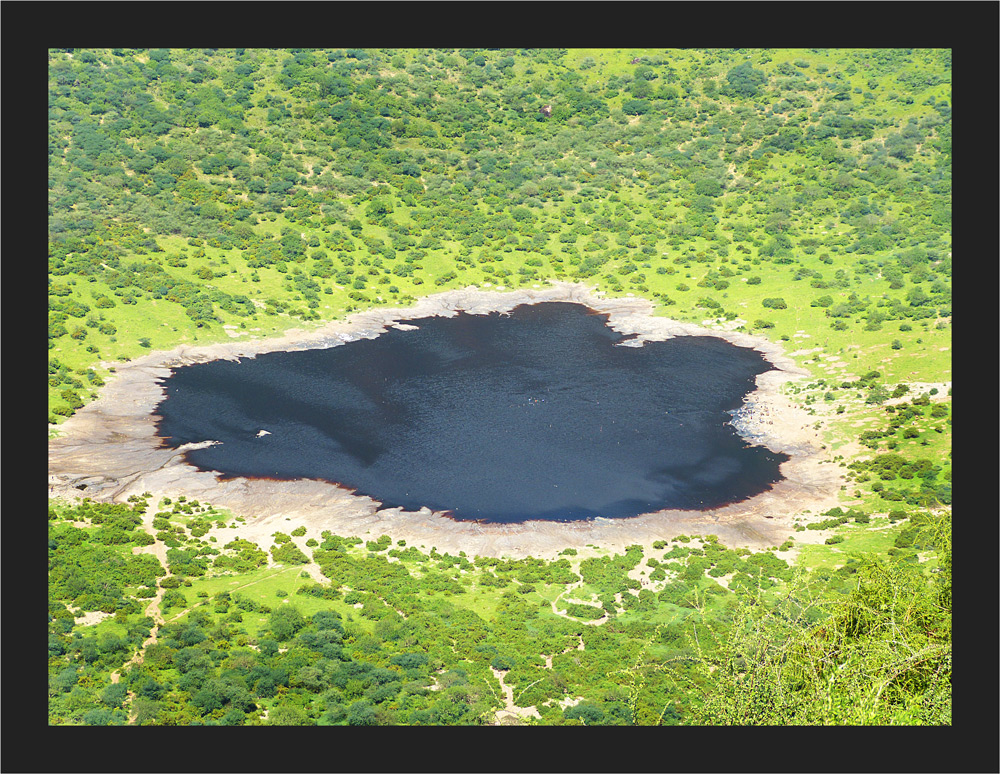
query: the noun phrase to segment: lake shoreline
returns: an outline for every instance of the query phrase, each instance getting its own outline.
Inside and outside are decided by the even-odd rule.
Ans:
[[[792,516],[806,510],[817,512],[837,505],[842,479],[835,464],[831,466],[805,411],[795,406],[781,391],[785,383],[808,376],[776,343],[744,333],[714,329],[654,316],[654,304],[640,297],[609,298],[579,283],[556,282],[539,289],[501,290],[468,288],[427,295],[408,308],[371,308],[309,330],[293,329],[278,337],[255,340],[240,339],[203,346],[184,345],[118,365],[97,400],[79,410],[60,427],[62,435],[49,441],[49,497],[81,497],[118,502],[140,493],[201,500],[246,517],[244,525],[214,531],[221,542],[244,536],[269,548],[272,532],[305,525],[308,535],[319,538],[322,531],[360,537],[386,535],[410,545],[472,555],[552,557],[565,548],[581,549],[591,544],[615,550],[677,536],[715,534],[727,545],[761,548],[782,543],[793,531]],[[738,503],[707,511],[660,511],[627,519],[598,519],[582,522],[529,522],[506,524],[457,521],[426,509],[414,512],[380,508],[380,503],[328,482],[311,480],[281,481],[219,477],[186,463],[184,452],[209,442],[170,449],[158,439],[156,409],[164,394],[161,383],[175,367],[224,358],[236,360],[270,352],[339,346],[361,338],[373,338],[393,327],[406,329],[411,321],[426,317],[509,312],[517,306],[552,301],[579,303],[607,317],[607,326],[630,339],[621,345],[635,346],[680,336],[714,336],[758,351],[774,368],[756,377],[756,387],[732,422],[743,437],[791,458],[780,467],[784,479],[761,494]]]

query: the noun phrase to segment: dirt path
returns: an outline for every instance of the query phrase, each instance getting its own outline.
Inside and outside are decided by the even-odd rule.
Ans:
[[[579,637],[579,641],[576,646],[567,648],[557,655],[564,655],[575,650],[580,651],[585,650],[585,644],[581,635]],[[541,654],[546,662],[545,668],[552,669],[554,656],[552,655]]]
[[[149,635],[144,641],[140,648],[122,668],[111,673],[110,677],[112,684],[117,684],[120,680],[121,672],[131,667],[142,663],[147,649],[151,645],[157,642],[159,627],[165,623],[160,607],[161,602],[166,590],[161,583],[157,583],[156,593],[147,606],[145,613],[147,617],[152,618],[154,622]],[[142,526],[145,531],[154,537],[154,543],[148,546],[144,546],[133,549],[133,554],[151,553],[156,557],[166,572],[165,578],[171,576],[167,559],[167,548],[165,544],[155,538],[156,530],[152,525],[153,515],[148,513],[143,516]],[[136,713],[130,709],[135,694],[129,690],[124,705],[130,708],[128,725],[134,725],[136,721]]]
[[[551,602],[551,607],[553,614],[561,616],[573,621],[587,625],[601,625],[607,622],[608,618],[606,613],[599,619],[583,621],[569,615],[567,609],[559,609],[558,602],[573,590],[581,587],[585,584],[582,578],[580,580],[569,585]],[[567,598],[566,602],[574,604],[579,604],[597,608],[601,608],[602,606],[591,601],[571,598]],[[572,570],[579,575],[579,566],[577,566]]]
[[[491,667],[491,671],[499,682],[504,696],[505,704],[504,708],[495,712],[493,725],[521,725],[526,718],[532,717],[541,718],[540,714],[535,706],[521,707],[516,704],[513,694],[513,688],[505,684],[503,672]],[[526,690],[539,681],[535,681],[527,686],[520,692],[519,697]]]

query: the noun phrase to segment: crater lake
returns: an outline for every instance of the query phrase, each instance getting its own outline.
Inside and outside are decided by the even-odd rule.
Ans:
[[[441,510],[454,519],[512,523],[533,520],[573,521],[598,517],[625,518],[665,509],[708,510],[762,493],[782,478],[778,466],[789,457],[746,441],[729,422],[755,385],[755,377],[773,367],[759,352],[712,336],[683,336],[637,345],[607,325],[607,316],[576,303],[550,302],[518,306],[512,312],[408,320],[416,329],[390,328],[380,335],[325,348],[267,353],[238,361],[220,360],[177,367],[162,383],[166,393],[155,412],[161,442],[172,447],[211,440],[216,444],[185,452],[188,463],[225,478],[316,479],[336,483],[391,508]]]

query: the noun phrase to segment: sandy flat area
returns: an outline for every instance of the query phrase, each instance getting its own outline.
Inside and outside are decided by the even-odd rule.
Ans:
[[[556,282],[547,287],[503,292],[470,288],[433,294],[404,309],[373,308],[308,330],[293,330],[280,337],[256,340],[244,338],[198,347],[184,345],[118,365],[97,399],[58,427],[62,435],[49,441],[49,496],[119,502],[148,491],[156,498],[184,496],[228,509],[247,520],[233,529],[216,530],[219,539],[241,536],[269,548],[272,533],[306,525],[308,536],[318,537],[322,531],[366,538],[387,534],[410,545],[472,555],[553,557],[564,548],[596,545],[613,550],[677,536],[715,534],[727,545],[757,548],[780,544],[793,531],[792,516],[809,509],[815,514],[839,504],[839,488],[844,483],[838,465],[832,464],[810,416],[782,392],[783,384],[809,376],[775,342],[734,331],[712,329],[653,315],[654,305],[642,298],[608,298],[580,284]],[[718,336],[735,345],[757,349],[775,368],[757,377],[757,387],[747,400],[755,408],[742,427],[758,443],[791,456],[780,468],[784,479],[762,494],[739,503],[708,511],[661,511],[621,520],[601,519],[577,523],[529,522],[513,525],[460,522],[426,509],[414,512],[381,508],[378,502],[327,482],[311,480],[281,481],[219,478],[211,471],[200,471],[185,461],[184,451],[203,444],[171,449],[157,438],[155,409],[165,395],[161,383],[175,367],[222,358],[239,359],[267,352],[347,345],[350,341],[378,336],[389,327],[407,328],[410,321],[425,317],[508,312],[518,305],[548,301],[578,302],[608,316],[608,326],[624,334],[635,334],[630,346],[687,335]]]

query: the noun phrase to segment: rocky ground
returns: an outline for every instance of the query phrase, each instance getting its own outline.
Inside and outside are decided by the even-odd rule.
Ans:
[[[776,343],[734,331],[714,330],[653,315],[653,304],[641,298],[606,298],[577,283],[552,283],[550,287],[501,292],[471,288],[426,296],[407,309],[371,309],[311,330],[295,330],[275,339],[230,341],[200,347],[182,346],[117,365],[98,400],[82,408],[59,428],[61,435],[49,442],[49,494],[58,497],[87,497],[103,501],[125,501],[129,495],[150,492],[155,497],[184,495],[246,517],[245,523],[225,532],[227,537],[244,537],[269,546],[273,531],[303,524],[316,537],[324,530],[363,537],[387,534],[415,546],[471,555],[552,557],[564,548],[597,545],[616,551],[634,543],[647,544],[681,534],[715,534],[728,545],[756,548],[779,544],[793,532],[792,516],[807,510],[817,513],[837,505],[842,480],[838,466],[832,465],[807,414],[781,393],[782,384],[806,376]],[[334,346],[379,335],[389,327],[409,327],[407,321],[430,316],[507,312],[521,304],[550,301],[578,302],[608,316],[608,325],[620,333],[636,335],[628,345],[686,335],[715,335],[739,346],[757,348],[775,367],[757,378],[757,389],[747,400],[752,409],[740,413],[738,429],[756,442],[791,456],[781,468],[784,479],[766,492],[743,502],[710,511],[662,511],[624,520],[604,520],[576,523],[529,522],[515,525],[457,522],[426,509],[414,513],[382,508],[376,501],[322,481],[260,481],[241,478],[221,480],[211,472],[199,471],[185,461],[184,452],[201,444],[173,449],[162,445],[157,435],[155,409],[164,396],[161,382],[174,367],[215,359],[253,357],[264,352]]]

